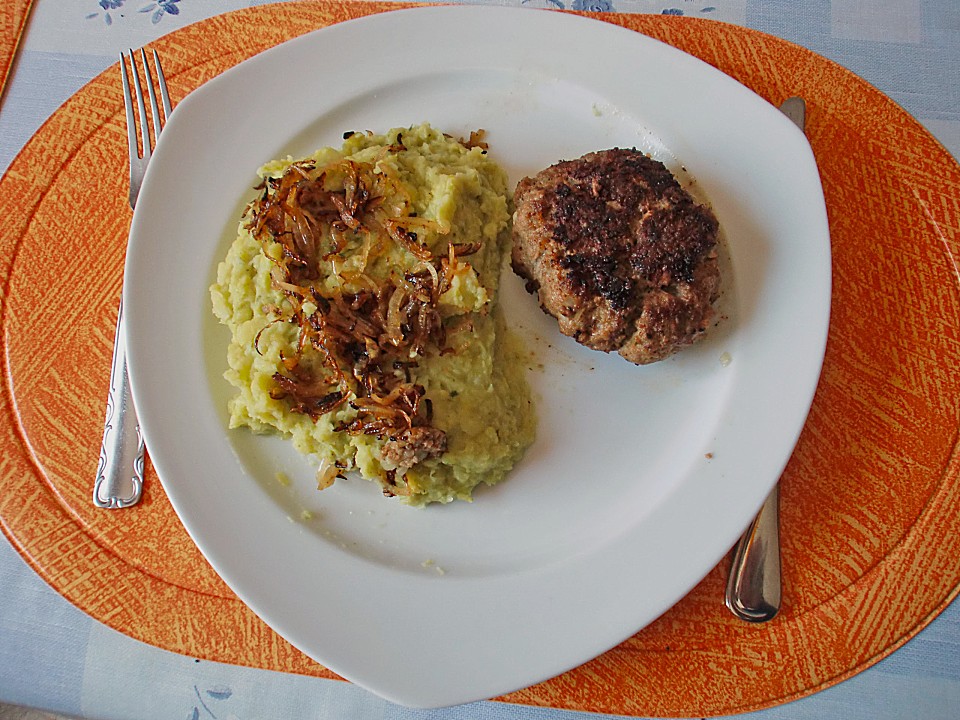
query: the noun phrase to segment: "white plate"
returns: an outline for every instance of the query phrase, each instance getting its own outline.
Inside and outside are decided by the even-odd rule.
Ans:
[[[161,139],[136,207],[126,268],[125,295],[133,392],[150,453],[168,495],[191,536],[228,585],[279,634],[330,669],[391,701],[420,707],[456,704],[506,693],[561,673],[619,644],[677,602],[730,548],[782,471],[805,420],[821,367],[829,316],[830,252],[824,200],[814,159],[802,133],[765,101],[701,61],[632,31],[564,14],[489,7],[430,7],[378,15],[317,31],[257,56],[203,86],[180,103]],[[667,361],[643,368],[582,348],[561,335],[507,270],[502,298],[510,324],[526,336],[545,367],[530,372],[540,419],[538,440],[507,481],[466,503],[416,510],[382,497],[374,484],[355,479],[318,494],[311,466],[283,441],[225,430],[225,332],[212,318],[207,290],[263,161],[339,143],[344,130],[382,130],[424,121],[457,135],[485,127],[493,154],[516,180],[561,159],[612,146],[641,146],[694,180],[693,191],[710,199],[726,235],[724,321],[700,344]],[[276,482],[278,469],[294,479],[290,488]]]

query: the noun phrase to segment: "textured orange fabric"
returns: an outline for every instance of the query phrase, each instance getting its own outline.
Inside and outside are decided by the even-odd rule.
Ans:
[[[5,0],[0,6],[0,98],[3,93],[17,49],[19,44],[34,0]]]
[[[511,702],[608,713],[653,716],[704,716],[737,712],[781,703],[824,688],[878,661],[920,630],[956,595],[960,576],[960,459],[957,448],[960,395],[960,314],[960,167],[923,127],[878,91],[843,68],[798,46],[758,32],[702,19],[641,15],[600,15],[604,19],[660,39],[704,59],[776,104],[797,93],[808,101],[808,133],[823,177],[833,248],[833,312],[823,373],[808,421],[782,479],[784,607],[778,619],[757,627],[734,620],[722,603],[725,562],[662,617],[617,648],[561,676],[501,699]],[[0,400],[0,524],[26,561],[63,596],[97,620],[140,640],[187,656],[330,678],[335,676],[293,648],[262,623],[221,581],[189,540],[150,467],[143,499],[134,509],[106,513],[90,503],[130,211],[126,199],[125,130],[118,72],[114,67],[85,86],[46,122],[0,180],[0,263],[4,385]],[[251,8],[199,22],[156,41],[175,101],[240,60],[296,36],[342,20],[397,7],[387,4],[308,1]]]

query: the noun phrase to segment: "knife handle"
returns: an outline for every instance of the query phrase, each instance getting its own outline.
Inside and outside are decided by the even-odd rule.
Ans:
[[[760,511],[740,539],[735,548],[725,598],[726,606],[739,618],[751,622],[764,622],[770,620],[778,613],[781,603],[781,566],[779,532],[779,485],[777,484],[766,499]]]
[[[806,119],[806,104],[803,98],[797,96],[793,96],[784,101],[779,108],[781,112],[789,118],[801,131],[805,131]]]

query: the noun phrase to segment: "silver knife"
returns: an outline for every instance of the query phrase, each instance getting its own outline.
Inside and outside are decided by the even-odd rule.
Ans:
[[[736,617],[749,622],[766,622],[776,616],[780,609],[782,589],[779,526],[779,484],[777,484],[766,499],[758,514],[741,537],[734,549],[731,568],[726,588],[725,604]],[[801,97],[790,97],[780,106],[780,110],[801,129],[805,130],[806,105]]]
[[[800,97],[794,96],[784,101],[780,108],[781,112],[789,118],[801,131],[805,131],[806,107],[804,99]]]

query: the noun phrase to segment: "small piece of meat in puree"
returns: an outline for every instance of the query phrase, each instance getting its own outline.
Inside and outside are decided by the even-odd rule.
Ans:
[[[384,461],[400,468],[409,468],[427,459],[442,455],[447,450],[447,437],[445,431],[429,426],[419,426],[403,430],[385,441],[381,451],[381,456]]]
[[[591,153],[576,160],[560,162],[519,183],[515,193],[512,263],[515,272],[527,281],[527,290],[536,293],[543,310],[557,319],[561,331],[587,347],[607,352],[615,351],[636,365],[655,362],[696,341],[716,317],[713,305],[720,293],[720,277],[716,251],[718,222],[710,209],[697,203],[663,164],[634,149],[614,149]]]

